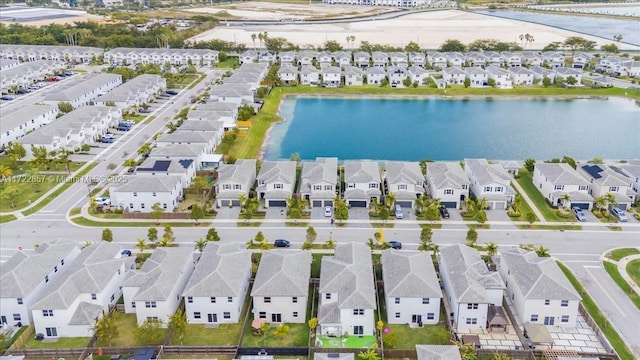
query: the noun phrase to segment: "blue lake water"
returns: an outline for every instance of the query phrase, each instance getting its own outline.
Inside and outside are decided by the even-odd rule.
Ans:
[[[561,158],[566,155],[585,160],[600,157],[607,159],[640,158],[640,106],[634,101],[620,98],[604,99],[443,99],[437,98],[417,99],[319,98],[288,98],[281,104],[280,115],[286,120],[274,125],[266,142],[264,158],[270,160],[287,159],[294,153],[299,153],[302,159],[313,159],[320,156],[335,156],[342,160],[348,159],[401,160],[415,161],[423,159],[442,160],[460,160],[464,158],[513,159],[535,158],[540,159]]]
[[[476,11],[477,13],[501,17],[551,26],[590,35],[596,36],[613,41],[613,37],[619,34],[623,35],[622,42],[633,45],[640,46],[640,21],[636,20],[629,20],[606,18],[579,16],[541,13],[519,11],[499,10],[488,10],[484,11]]]

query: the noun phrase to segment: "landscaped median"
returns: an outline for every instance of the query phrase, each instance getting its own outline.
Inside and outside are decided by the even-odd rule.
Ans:
[[[620,272],[618,262],[622,259],[628,256],[640,254],[640,250],[633,248],[620,248],[622,249],[617,249],[607,254],[603,262],[603,266],[609,275],[618,285],[634,304],[640,310],[640,296],[623,276]],[[640,259],[630,261],[624,269],[631,279],[638,286],[640,286]]]

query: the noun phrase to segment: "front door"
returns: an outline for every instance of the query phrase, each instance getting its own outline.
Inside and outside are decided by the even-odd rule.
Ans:
[[[6,316],[1,316],[0,320],[0,324],[7,324],[7,321]]]
[[[215,314],[208,314],[208,322],[211,323],[217,323],[217,314],[213,313]]]
[[[412,317],[412,323],[417,324],[421,324],[422,322],[422,315],[418,314],[413,314]]]
[[[544,320],[544,325],[552,325],[550,326],[554,325],[554,317],[550,316],[552,317],[545,317]]]
[[[281,323],[282,322],[281,318],[281,314],[272,314],[272,322],[279,323]]]

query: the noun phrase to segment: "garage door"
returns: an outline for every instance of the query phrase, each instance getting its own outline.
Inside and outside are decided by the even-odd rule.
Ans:
[[[313,207],[321,207],[322,205],[322,201],[320,200],[314,200],[312,204]]]
[[[445,206],[444,207],[453,209],[457,208],[457,203],[455,202],[440,202],[441,206]]]
[[[616,207],[622,210],[627,210],[627,208],[628,204],[617,204],[617,206]]]
[[[396,201],[395,203],[396,205],[400,205],[402,208],[406,208],[410,209],[412,208],[412,204],[411,201]]]
[[[270,207],[276,206],[274,207],[286,207],[286,201],[282,200],[269,200],[268,204],[269,204]]]
[[[584,210],[588,210],[589,208],[589,203],[581,203],[573,202],[572,204],[571,202],[571,207],[577,207]]]
[[[349,204],[352,207],[366,207],[366,201],[350,201]]]
[[[228,207],[231,202],[232,206],[240,206],[240,201],[238,200],[220,200],[220,206],[223,207]]]
[[[331,200],[326,200],[324,203],[325,206],[333,206],[333,201]]]
[[[491,208],[492,210],[496,210],[497,209],[502,210],[506,208],[506,202],[500,201],[495,201],[497,202],[493,202],[493,206]]]

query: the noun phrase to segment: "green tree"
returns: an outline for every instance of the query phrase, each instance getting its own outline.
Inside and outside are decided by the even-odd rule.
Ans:
[[[153,204],[151,208],[152,210],[149,214],[150,218],[156,220],[156,224],[159,224],[159,220],[163,217],[164,211],[164,209],[160,202],[157,202]]]
[[[289,326],[283,323],[276,326],[274,331],[274,335],[280,338],[282,338],[288,334],[290,329]]]
[[[58,107],[59,112],[65,114],[73,111],[74,109],[73,105],[71,103],[67,102],[60,102],[57,107]]]
[[[613,54],[617,54],[619,51],[619,49],[617,45],[615,44],[605,44],[600,47],[601,51],[602,51],[608,54],[610,53]]]
[[[330,236],[323,245],[324,248],[327,249],[335,249],[336,245],[336,243],[334,239]]]
[[[546,76],[545,75],[542,81],[542,86],[546,88],[552,85],[552,82],[550,78]]]
[[[133,330],[133,335],[135,339],[137,344],[144,345],[156,345],[161,344],[164,338],[164,332],[162,328],[163,321],[159,319],[146,319],[142,324]]]
[[[318,321],[317,317],[313,317],[308,321],[308,325],[310,329],[311,332],[315,331],[318,325]]]
[[[202,208],[197,204],[193,204],[193,206],[190,214],[190,218],[194,220],[196,224],[198,224],[200,219],[204,218],[204,212]]]
[[[104,228],[102,232],[102,241],[112,242],[113,240],[113,233],[111,229],[107,228]]]
[[[584,47],[587,40],[581,37],[576,36],[572,36],[565,39],[563,43],[564,46],[571,50],[572,56],[572,58],[575,54],[576,50],[577,50]]]
[[[421,231],[419,241],[420,239],[420,243],[425,243],[429,244],[433,242],[432,241],[433,232],[431,228],[432,227],[424,226]]]
[[[498,251],[498,245],[494,242],[487,242],[485,246],[487,254],[487,255],[491,257],[496,255]]]
[[[466,238],[466,245],[470,247],[475,247],[477,242],[478,236],[477,230],[473,227],[472,227],[467,231]]]
[[[310,243],[314,243],[317,238],[317,234],[315,230],[312,226],[308,226],[306,231],[306,235],[305,240]]]
[[[0,179],[3,180],[12,176],[13,172],[12,170],[9,166],[1,165],[0,166]]]
[[[17,142],[13,142],[7,147],[6,152],[7,157],[11,160],[12,164],[12,167],[16,165],[18,161],[22,160],[26,155],[26,150],[23,145]]]
[[[575,85],[577,84],[577,80],[576,78],[572,76],[568,76],[566,80],[566,83],[569,85]]]
[[[464,86],[465,88],[469,88],[471,84],[471,82],[470,78],[466,77],[465,76],[464,82]]]
[[[530,226],[535,222],[536,218],[536,217],[533,213],[529,212],[525,215],[527,221],[529,222]]]
[[[340,51],[343,49],[342,47],[337,41],[333,40],[329,40],[324,43],[323,48],[325,51],[334,52]]]
[[[539,257],[548,257],[550,256],[549,251],[549,249],[544,247],[545,246],[540,245],[535,251]]]
[[[334,201],[334,215],[335,219],[340,220],[347,220],[348,218],[349,213],[347,203],[346,205],[346,200],[340,198],[336,198]]]
[[[8,183],[3,185],[3,187],[0,191],[0,198],[4,201],[6,201],[10,203],[10,207],[13,208],[15,207],[15,200],[17,196],[20,192],[20,190],[17,185],[17,184],[12,183]]]
[[[411,41],[405,46],[404,50],[409,53],[412,52],[416,53],[420,53],[422,50],[419,44],[415,42]]]
[[[97,338],[98,344],[103,345],[111,347],[114,339],[118,337],[118,330],[115,318],[108,313],[104,313],[96,322],[93,328],[93,330]]]
[[[466,47],[463,43],[458,40],[452,39],[448,39],[450,40],[447,40],[440,46],[439,51],[444,52],[464,52],[466,51]]]
[[[137,239],[136,248],[138,248],[140,251],[140,253],[143,253],[146,248],[147,248],[146,239],[142,238],[138,238],[140,239]]]
[[[147,235],[148,240],[153,243],[155,243],[158,239],[158,231],[156,228],[152,227],[151,226],[148,230]]]
[[[187,325],[187,321],[185,312],[179,308],[176,312],[169,317],[168,329],[173,335],[173,337],[178,339],[181,346],[186,331]]]
[[[220,241],[220,237],[215,228],[209,228],[208,232],[207,230],[206,240],[209,241]]]
[[[137,151],[137,153],[143,156],[148,155],[153,149],[153,145],[150,143],[144,143]]]
[[[163,234],[162,239],[163,240],[168,243],[173,243],[171,242],[175,241],[175,236],[172,229],[170,225],[166,224],[168,225],[165,225]]]
[[[552,42],[545,46],[542,50],[542,52],[555,51],[557,51],[563,47],[565,45],[561,42]]]
[[[492,78],[488,78],[487,83],[487,85],[491,87],[495,87],[496,85],[496,83],[494,79]]]
[[[268,240],[267,239],[262,232],[263,231],[258,231],[254,239],[256,243],[257,243],[260,245],[264,244],[268,244]]]
[[[380,358],[374,349],[368,349],[360,352],[357,356],[359,360],[380,360]]]
[[[203,252],[207,244],[207,242],[205,239],[201,238],[197,240],[196,240],[194,244],[194,249],[198,250],[201,254]]]
[[[529,158],[524,161],[524,165],[526,169],[529,173],[533,173],[535,166],[536,161],[533,159]]]

